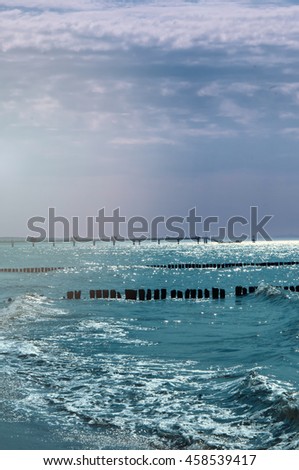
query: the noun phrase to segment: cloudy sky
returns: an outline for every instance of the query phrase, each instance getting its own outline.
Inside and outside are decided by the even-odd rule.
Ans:
[[[196,207],[200,216],[219,216],[224,221],[233,214],[248,217],[250,205],[259,206],[260,215],[273,214],[275,219],[268,225],[272,236],[299,235],[299,4],[286,1],[176,1],[26,0],[0,0],[0,65],[1,235],[27,235],[26,220],[36,215],[47,217],[48,207],[56,207],[57,215],[85,217],[96,216],[98,209],[105,207],[108,215],[118,206],[125,216],[187,215],[188,208]]]

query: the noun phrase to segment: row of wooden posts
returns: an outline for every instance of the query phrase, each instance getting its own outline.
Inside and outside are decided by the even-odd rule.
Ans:
[[[225,289],[213,288],[211,290],[207,289],[186,289],[185,291],[173,289],[170,293],[170,298],[173,299],[225,299]],[[167,300],[167,291],[166,287],[161,289],[125,289],[124,296],[125,300],[141,301],[158,300]],[[119,299],[123,298],[122,294],[115,290],[89,290],[89,299]],[[67,299],[81,299],[81,291],[67,291]]]
[[[0,268],[0,272],[17,273],[15,272],[31,273],[35,273],[46,272],[60,270],[66,269],[63,267],[32,267],[30,268]]]
[[[189,263],[172,264],[164,265],[147,265],[147,267],[155,268],[178,269],[221,269],[236,267],[246,267],[250,266],[263,267],[282,266],[299,265],[299,261],[290,261],[286,262],[282,261],[272,262],[248,263],[209,263],[205,264]],[[0,272],[4,272],[13,273],[17,272],[36,273],[53,271],[66,269],[64,267],[33,267],[29,268],[0,268]]]
[[[189,263],[172,264],[162,265],[147,265],[147,267],[155,268],[178,269],[204,269],[209,268],[222,269],[236,267],[249,267],[247,266],[263,267],[282,266],[299,265],[299,261],[290,261],[286,262],[282,261],[277,261],[275,262],[270,262],[248,263],[209,263],[205,264]]]
[[[161,289],[125,289],[124,298],[121,293],[115,290],[110,290],[106,289],[102,290],[89,290],[89,299],[121,299],[137,301],[164,300],[168,299],[166,287]],[[215,300],[220,299],[225,299],[226,295],[225,289],[215,288],[209,289],[187,289],[184,291],[174,289],[170,291],[170,299],[211,299]],[[249,294],[253,294],[258,288],[258,286],[251,286],[247,287],[239,286],[235,286],[235,297],[241,297],[246,296]],[[81,299],[81,290],[77,291],[68,291],[66,297],[68,300],[77,299]],[[299,285],[297,286],[276,286],[276,288],[299,293]]]

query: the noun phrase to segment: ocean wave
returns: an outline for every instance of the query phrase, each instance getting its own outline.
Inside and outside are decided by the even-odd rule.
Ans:
[[[261,374],[255,370],[251,370],[242,380],[238,379],[230,388],[230,399],[243,415],[249,418],[249,422],[254,422],[268,430],[268,440],[265,441],[265,448],[281,448],[281,444],[282,436],[287,434],[289,439],[298,437],[299,427],[299,404],[298,395],[290,383],[279,381],[267,376]]]
[[[18,296],[14,299],[8,299],[0,310],[0,325],[5,325],[5,324],[17,319],[21,320],[26,319],[34,319],[40,316],[63,314],[65,312],[61,309],[58,309],[53,306],[53,302],[48,298],[44,296],[34,293],[30,293]]]
[[[16,276],[2,277],[3,295],[14,295],[13,301],[0,303],[0,352],[3,365],[0,383],[3,421],[27,422],[35,432],[40,432],[40,422],[51,435],[53,430],[59,430],[61,438],[56,440],[57,446],[64,440],[66,447],[76,440],[82,448],[113,446],[118,438],[118,449],[127,437],[129,448],[142,441],[142,448],[179,449],[298,449],[298,376],[297,371],[299,324],[298,319],[298,293],[272,287],[281,284],[292,285],[297,267],[286,267],[268,270],[195,272],[170,272],[140,268],[143,264],[166,263],[175,258],[177,263],[186,258],[183,243],[179,245],[140,247],[134,249],[106,248],[99,244],[96,249],[69,247],[64,265],[79,264],[73,272],[62,272],[57,276],[27,276],[18,280]],[[121,302],[93,302],[86,298],[80,302],[63,300],[66,289],[81,289],[86,295],[91,287],[123,288],[127,286],[153,285],[184,289],[193,286],[224,286],[228,294],[224,302],[210,300],[205,302],[160,302],[148,304]],[[207,262],[219,255],[219,249],[224,250],[222,263],[235,256],[242,262],[244,246],[189,246],[190,258],[205,256]],[[237,300],[233,294],[235,285],[259,285],[256,293]],[[268,254],[257,244],[248,248],[248,256],[258,257],[257,248],[261,253],[261,259],[271,259],[273,246]],[[101,263],[101,269],[87,272],[79,267],[89,260],[91,269],[94,263]],[[63,257],[59,248],[49,247],[49,256]],[[35,250],[35,255],[42,266],[44,256]],[[86,436],[83,446],[80,436]],[[121,271],[115,266],[126,266]],[[46,293],[48,298],[37,294]]]
[[[287,298],[286,291],[283,291],[281,288],[270,285],[264,284],[260,284],[262,285],[259,285],[255,292],[256,297],[257,296],[274,299],[277,298]]]
[[[178,449],[201,448],[207,449],[276,448],[294,448],[294,440],[298,434],[299,414],[297,397],[290,384],[280,383],[256,370],[246,371],[239,367],[225,370],[203,371],[195,369],[196,364],[164,361],[144,360],[121,355],[98,355],[96,363],[89,359],[55,351],[55,355],[43,362],[43,351],[36,357],[32,356],[26,361],[22,360],[22,372],[29,380],[28,395],[33,396],[31,389],[32,385],[37,384],[43,388],[43,402],[37,399],[38,413],[51,413],[52,419],[63,420],[66,426],[90,426],[99,433],[128,432],[132,435],[146,437],[150,448]],[[23,400],[22,404],[26,409],[34,407],[34,401]]]
[[[299,303],[299,292],[284,289],[284,287],[270,285],[268,284],[260,284],[255,292],[255,296],[260,299],[269,300],[273,302],[278,302],[282,303],[287,300],[293,303]]]

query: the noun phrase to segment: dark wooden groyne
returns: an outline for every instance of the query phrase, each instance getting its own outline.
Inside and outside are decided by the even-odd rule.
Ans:
[[[241,267],[271,267],[286,266],[299,265],[299,261],[276,261],[274,262],[244,263],[207,263],[203,264],[193,263],[181,263],[162,265],[146,265],[146,267],[154,268],[173,269],[223,269]]]
[[[168,295],[167,288],[155,289],[125,289],[123,294],[120,292],[113,289],[104,289],[90,290],[88,295],[89,299],[103,299],[109,300],[113,299],[117,300],[122,299],[132,301],[147,301],[156,300],[154,301],[171,299],[198,300],[204,299],[221,300],[226,298],[226,289],[212,287],[211,289],[192,288],[183,290],[172,289]],[[258,286],[253,286],[245,287],[240,285],[235,287],[234,292],[234,296],[238,298],[253,294],[257,291]],[[81,299],[81,290],[76,291],[68,291],[65,298],[69,300],[76,299]],[[295,286],[272,286],[283,291],[299,292],[299,285]]]
[[[213,287],[212,289],[198,289],[198,288],[182,290],[172,289],[169,296],[166,288],[156,289],[125,289],[124,294],[121,293],[113,289],[111,290],[107,289],[89,290],[89,299],[122,299],[136,301],[164,300],[169,299],[204,299],[225,299],[225,289],[222,289]],[[81,299],[81,290],[76,291],[68,291],[66,297],[68,300],[77,299]]]
[[[146,267],[154,268],[173,269],[222,269],[240,267],[257,267],[290,266],[299,265],[299,261],[290,261],[286,262],[272,262],[250,263],[209,263],[205,264],[191,263],[184,263],[161,265],[146,265]],[[0,268],[0,272],[13,273],[42,273],[52,271],[62,270],[67,269],[71,269],[71,267],[35,267],[13,268],[4,268]]]
[[[81,290],[79,291],[68,291],[67,294],[67,299],[70,300],[75,299],[77,300],[81,299]]]
[[[121,294],[120,293],[115,291],[116,290],[102,290],[98,289],[100,290],[91,290],[89,291],[89,295],[91,299],[112,299],[121,298]]]
[[[247,288],[247,287],[240,286],[236,286],[235,289],[235,295],[236,297],[240,297],[245,296],[249,294],[255,293],[258,287],[256,286],[251,286]]]
[[[192,263],[182,263],[162,265],[147,265],[145,266],[151,268],[174,269],[222,269],[244,267],[267,267],[290,266],[299,265],[299,261],[289,261],[285,262],[281,261],[280,262],[275,262],[246,263],[208,263],[204,264]],[[13,273],[42,273],[52,271],[62,270],[67,269],[71,269],[71,267],[26,267],[22,268],[0,268],[0,272]]]
[[[241,267],[267,267],[290,266],[299,265],[299,261],[289,261],[285,262],[282,261],[278,262],[271,262],[249,263],[208,263],[204,264],[192,263],[182,263],[162,265],[146,265],[146,267],[154,268],[171,269],[221,269]],[[0,268],[0,272],[13,273],[36,273],[54,271],[67,269],[71,269],[71,267],[35,267],[13,268],[4,268]]]
[[[54,271],[68,269],[70,268],[60,267],[31,267],[29,268],[0,268],[0,272],[11,273],[43,273],[51,271]]]

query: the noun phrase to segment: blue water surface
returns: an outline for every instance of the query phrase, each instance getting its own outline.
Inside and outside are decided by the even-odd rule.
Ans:
[[[202,244],[186,241],[179,244],[171,242],[133,244],[128,242],[118,243],[76,243],[37,244],[17,243],[13,248],[8,244],[0,243],[0,268],[61,267],[65,269],[42,273],[0,272],[0,338],[1,371],[0,444],[3,449],[299,449],[298,371],[299,339],[299,293],[284,290],[283,286],[299,286],[298,266],[250,266],[221,269],[166,269],[149,267],[173,263],[254,263],[270,261],[299,261],[299,241],[215,244]],[[126,289],[167,288],[167,300],[142,302],[138,301],[89,299],[89,289],[115,289],[123,294]],[[226,290],[226,299],[170,300],[170,289],[209,288],[218,287]],[[236,285],[259,287],[256,292],[245,297],[235,298]],[[81,300],[65,300],[68,290],[81,290]]]

